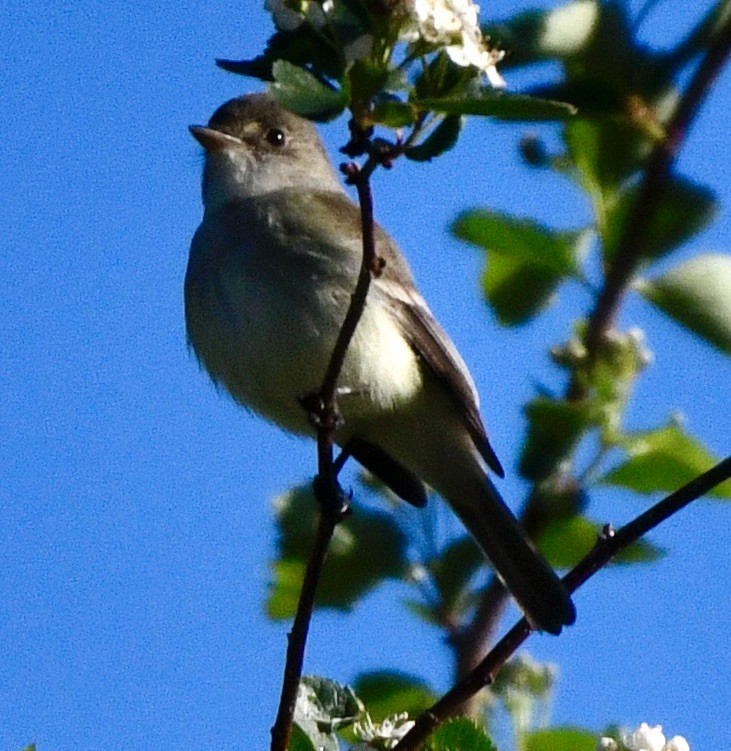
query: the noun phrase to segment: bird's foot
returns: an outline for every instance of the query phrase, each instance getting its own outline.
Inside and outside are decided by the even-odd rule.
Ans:
[[[342,415],[338,409],[336,401],[332,406],[332,408],[328,410],[319,392],[315,392],[298,397],[298,402],[307,412],[311,423],[317,429],[327,428],[334,430],[341,428],[344,423]],[[359,393],[345,386],[336,390],[336,397],[353,395]]]

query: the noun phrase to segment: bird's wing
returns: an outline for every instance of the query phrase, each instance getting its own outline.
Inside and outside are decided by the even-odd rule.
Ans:
[[[488,466],[500,476],[504,476],[504,471],[490,443],[478,409],[478,396],[468,369],[450,339],[437,322],[424,300],[415,287],[410,269],[403,255],[389,235],[376,223],[375,228],[376,251],[385,263],[380,275],[374,278],[370,293],[383,296],[389,310],[399,324],[404,336],[425,367],[437,377],[453,400],[476,447]],[[360,210],[345,193],[325,192],[307,194],[307,207],[297,205],[303,198],[293,192],[292,201],[284,215],[291,210],[297,217],[295,224],[299,232],[310,234],[320,242],[332,242],[332,238],[323,234],[323,222],[313,221],[316,214],[324,211],[337,222],[339,244],[353,264],[347,273],[354,273],[359,263],[362,244]],[[313,217],[312,223],[307,221],[308,216]]]
[[[422,362],[441,382],[457,406],[464,424],[481,456],[492,470],[502,478],[504,471],[490,443],[478,409],[478,397],[474,384],[467,368],[453,343],[437,322],[426,303],[416,289],[410,285],[403,285],[393,280],[388,273],[388,258],[382,276],[374,281],[375,289],[389,299],[389,309],[398,321],[405,337]]]

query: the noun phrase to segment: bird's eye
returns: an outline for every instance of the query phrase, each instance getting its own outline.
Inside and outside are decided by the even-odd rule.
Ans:
[[[266,133],[265,138],[269,144],[276,147],[280,147],[284,146],[286,140],[284,132],[280,129],[276,128],[270,128]]]

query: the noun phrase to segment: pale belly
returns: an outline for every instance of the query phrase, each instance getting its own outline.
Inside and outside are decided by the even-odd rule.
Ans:
[[[189,339],[198,357],[214,380],[226,388],[237,401],[284,428],[295,433],[313,433],[308,414],[299,402],[302,397],[314,394],[320,389],[352,291],[332,284],[322,285],[290,279],[272,285],[263,273],[254,278],[238,266],[234,269],[200,269],[186,286],[186,314]],[[422,373],[414,352],[400,334],[397,324],[375,297],[367,305],[350,345],[338,383],[343,393],[337,403],[346,424],[361,418],[389,414],[414,398],[421,389]]]

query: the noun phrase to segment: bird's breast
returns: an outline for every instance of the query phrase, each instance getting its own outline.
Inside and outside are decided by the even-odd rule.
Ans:
[[[258,253],[211,253],[196,247],[195,240],[186,277],[186,320],[189,342],[213,379],[227,389],[236,400],[291,432],[311,433],[311,425],[298,399],[319,390],[356,283],[352,264],[345,266],[335,258],[327,259],[305,252],[282,259]],[[414,396],[421,386],[421,371],[416,357],[384,303],[376,296],[370,296],[349,348],[338,384],[345,392],[338,402],[346,423],[350,417],[390,412]]]

